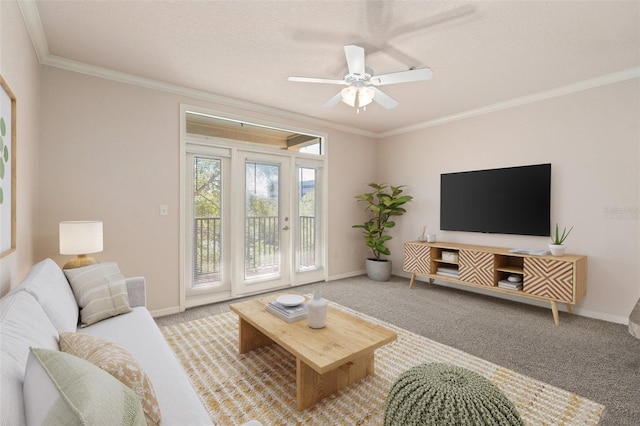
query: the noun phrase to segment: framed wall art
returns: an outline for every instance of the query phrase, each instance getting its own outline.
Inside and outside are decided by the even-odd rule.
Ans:
[[[16,99],[5,80],[0,76],[0,202],[0,259],[16,250]]]

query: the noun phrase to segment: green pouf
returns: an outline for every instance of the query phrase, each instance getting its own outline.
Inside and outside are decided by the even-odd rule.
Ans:
[[[387,400],[385,412],[385,426],[434,425],[523,425],[521,418],[512,403],[497,387],[484,377],[467,369],[442,363],[432,363],[416,366],[401,374],[390,390]]]

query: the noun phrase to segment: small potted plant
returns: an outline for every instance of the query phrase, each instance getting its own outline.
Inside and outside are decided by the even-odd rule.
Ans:
[[[395,227],[395,222],[391,220],[393,216],[400,216],[407,212],[402,205],[412,200],[412,196],[402,195],[404,186],[393,186],[385,184],[370,183],[368,186],[372,188],[371,192],[366,193],[355,196],[357,200],[365,203],[365,209],[369,214],[369,219],[362,224],[353,225],[353,228],[362,229],[365,242],[371,251],[372,257],[367,259],[366,265],[367,275],[372,279],[378,281],[387,281],[391,274],[391,261],[387,259],[381,259],[381,255],[390,255],[390,251],[385,243],[393,238],[387,234],[389,229]]]
[[[569,235],[573,228],[572,226],[567,232],[566,227],[564,227],[562,233],[559,232],[559,227],[556,223],[555,230],[555,234],[553,231],[551,237],[551,241],[549,244],[549,248],[553,256],[560,256],[564,255],[565,250],[566,246],[565,246],[564,242]]]

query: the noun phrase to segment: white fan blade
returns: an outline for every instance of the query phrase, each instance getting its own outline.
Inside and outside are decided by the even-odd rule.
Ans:
[[[325,108],[329,108],[334,106],[339,102],[342,100],[342,94],[341,92],[337,92],[339,93],[333,97],[322,106]]]
[[[394,99],[379,89],[378,88],[369,86],[375,93],[373,100],[377,103],[384,107],[384,108],[389,109],[395,108],[399,103]]]
[[[301,77],[288,77],[288,81],[297,82],[319,83],[336,84],[346,85],[346,82],[344,80],[330,79],[317,78]]]
[[[350,74],[361,75],[365,75],[365,53],[364,48],[354,45],[344,45],[345,54],[349,71]]]
[[[370,81],[373,85],[377,86],[400,83],[428,80],[432,78],[433,74],[432,70],[429,68],[423,68],[421,69],[416,69],[379,75],[373,76]]]

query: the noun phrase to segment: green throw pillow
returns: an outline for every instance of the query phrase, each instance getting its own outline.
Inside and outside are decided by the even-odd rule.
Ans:
[[[111,375],[87,361],[66,353],[45,349],[31,348],[25,373],[23,390],[25,403],[26,424],[66,425],[101,425],[146,426],[145,416],[140,401],[134,392]]]

